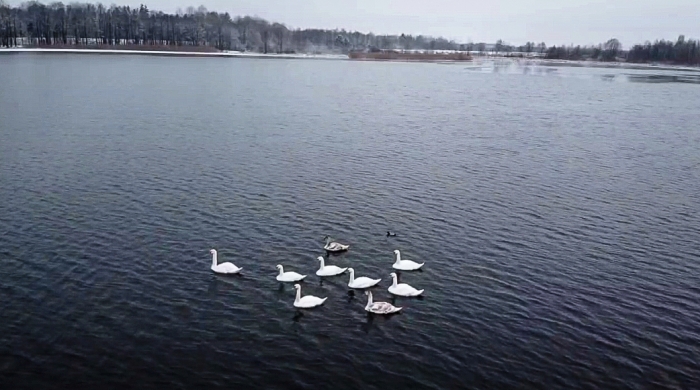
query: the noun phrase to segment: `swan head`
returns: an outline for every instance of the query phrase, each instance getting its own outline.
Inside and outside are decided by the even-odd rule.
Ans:
[[[400,251],[398,250],[394,250],[393,253],[398,255],[399,253],[400,255]]]
[[[352,274],[354,274],[354,270],[353,268],[349,268],[346,270]]]
[[[397,276],[397,274],[392,272],[390,275],[392,278],[396,278]]]
[[[278,269],[282,269],[282,265],[278,265],[280,264],[276,265],[277,270]]]
[[[302,287],[298,284],[295,284],[294,287],[297,291],[298,290]]]
[[[319,261],[323,261],[324,260],[322,256],[320,256],[316,259]]]
[[[212,249],[208,252],[210,252],[210,254],[215,254],[218,252],[214,249]]]

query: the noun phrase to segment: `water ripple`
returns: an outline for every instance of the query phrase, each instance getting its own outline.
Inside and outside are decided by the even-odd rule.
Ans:
[[[58,56],[35,61],[22,55],[0,64],[0,83],[14,93],[10,103],[0,94],[0,244],[0,379],[0,388],[124,387],[163,388],[223,387],[280,389],[336,386],[340,388],[471,388],[692,389],[698,373],[698,279],[700,185],[697,152],[700,140],[688,125],[699,121],[692,89],[673,84],[595,83],[585,69],[561,69],[562,77],[536,78],[512,74],[480,74],[428,64],[380,64],[344,62],[218,61],[182,59],[95,57],[87,68],[82,57]],[[352,245],[348,253],[330,256],[329,263],[354,267],[358,274],[382,278],[374,297],[404,307],[402,313],[387,318],[364,313],[365,294],[348,292],[346,275],[320,280],[315,274],[325,234]],[[301,313],[293,308],[294,288],[274,281],[276,263],[307,275],[302,292],[330,298],[323,307]],[[388,291],[394,249],[426,265],[420,272],[399,272],[399,280],[427,290],[421,299],[393,297]],[[211,274],[208,249],[217,248],[221,259],[245,268],[241,275],[228,277]],[[70,116],[61,104],[65,95],[72,98]]]

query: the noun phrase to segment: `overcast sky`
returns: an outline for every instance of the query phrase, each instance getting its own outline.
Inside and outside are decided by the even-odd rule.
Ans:
[[[660,38],[675,40],[682,33],[688,38],[700,38],[700,0],[465,0],[141,0],[103,1],[104,4],[137,5],[142,2],[151,9],[173,12],[180,8],[203,5],[213,11],[228,12],[232,15],[255,15],[293,27],[343,28],[365,32],[422,34],[441,36],[461,42],[494,42],[498,39],[517,45],[530,41],[552,44],[598,44],[612,37],[618,38],[624,46]]]

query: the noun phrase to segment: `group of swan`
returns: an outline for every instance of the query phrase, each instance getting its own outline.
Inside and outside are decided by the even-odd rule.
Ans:
[[[320,267],[315,274],[320,277],[327,277],[340,275],[348,271],[350,275],[348,285],[351,289],[367,289],[375,286],[382,280],[363,276],[355,278],[354,269],[346,267],[342,268],[334,265],[326,265],[323,256],[316,258],[320,263]],[[280,271],[275,280],[282,282],[288,282],[295,283],[296,295],[294,307],[308,309],[322,305],[326,301],[327,297],[322,298],[311,295],[301,296],[301,285],[297,283],[305,279],[307,275],[303,275],[292,271],[285,272],[283,266],[278,264],[276,268]],[[425,291],[423,289],[419,290],[405,283],[398,283],[397,274],[392,272],[390,275],[393,281],[392,285],[388,288],[389,293],[399,296],[412,297],[420,295]],[[398,312],[402,309],[387,302],[374,302],[371,290],[364,293],[369,297],[365,310],[372,313],[381,314],[389,314]],[[242,269],[229,262],[219,263],[216,249],[211,249],[212,259],[212,264],[211,268],[214,272],[222,274],[238,274]],[[395,270],[411,271],[420,269],[424,264],[401,258],[400,250],[394,250],[396,259],[392,266]],[[350,246],[331,241],[330,237],[326,237],[326,244],[324,248],[328,251],[345,251]]]

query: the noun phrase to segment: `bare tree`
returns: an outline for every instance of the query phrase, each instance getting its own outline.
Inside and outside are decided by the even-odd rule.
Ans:
[[[611,61],[615,60],[622,47],[620,43],[617,39],[614,38],[607,41],[604,46],[603,60],[607,61]]]

